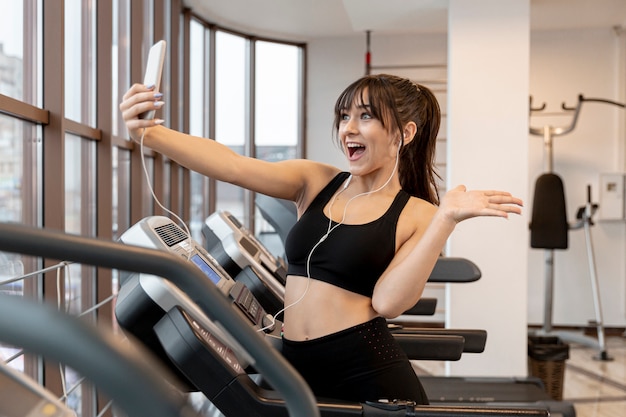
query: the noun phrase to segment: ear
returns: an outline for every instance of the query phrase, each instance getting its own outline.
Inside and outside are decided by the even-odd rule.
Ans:
[[[417,130],[417,126],[416,126],[415,122],[411,121],[404,126],[402,139],[403,137],[403,145],[407,145],[408,144],[413,140]]]

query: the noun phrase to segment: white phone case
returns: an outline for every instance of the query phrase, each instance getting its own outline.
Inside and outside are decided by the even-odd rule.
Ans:
[[[154,92],[159,91],[164,61],[165,57],[166,43],[164,40],[160,40],[153,45],[150,49],[147,62],[145,74],[143,82],[145,86],[149,86],[154,85]],[[155,110],[150,110],[139,115],[139,118],[146,119],[153,119],[155,114]]]

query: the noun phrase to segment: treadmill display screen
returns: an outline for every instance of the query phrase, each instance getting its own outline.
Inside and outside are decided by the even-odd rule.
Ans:
[[[192,262],[198,266],[203,272],[213,283],[217,285],[221,278],[214,270],[214,269],[209,266],[197,253],[191,257]]]

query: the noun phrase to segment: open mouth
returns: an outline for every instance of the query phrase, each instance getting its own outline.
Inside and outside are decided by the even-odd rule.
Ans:
[[[361,154],[365,151],[365,146],[357,143],[347,143],[346,145],[349,157],[352,157],[356,155]]]

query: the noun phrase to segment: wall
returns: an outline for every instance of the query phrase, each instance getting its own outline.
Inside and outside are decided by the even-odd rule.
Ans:
[[[528,121],[527,115],[529,66],[529,3],[517,0],[451,0],[449,4],[449,47],[448,144],[449,186],[463,184],[469,189],[508,191],[527,201],[527,147]],[[488,342],[481,355],[466,355],[462,361],[446,363],[448,373],[455,375],[525,376],[527,372],[527,296],[526,253],[528,232],[525,214],[521,216],[513,215],[508,219],[483,217],[461,222],[448,241],[448,255],[469,258],[481,268],[482,276],[478,282],[465,285],[449,285],[446,309],[446,324],[453,328],[479,328],[487,330]]]

